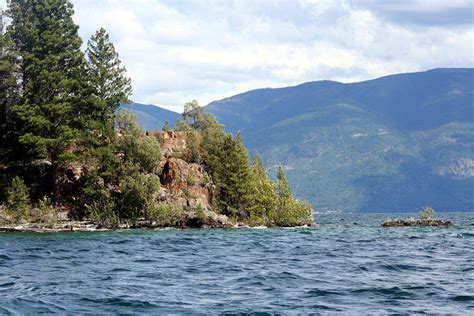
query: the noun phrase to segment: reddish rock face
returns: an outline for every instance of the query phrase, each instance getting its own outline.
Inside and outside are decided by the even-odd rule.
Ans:
[[[210,208],[210,202],[214,187],[210,179],[203,166],[198,164],[188,163],[182,159],[174,158],[167,158],[162,164],[162,173],[160,178],[162,186],[160,193],[160,199],[164,202],[171,203],[180,206],[188,206],[193,207],[200,206],[204,208]]]
[[[146,134],[148,136],[155,137],[160,144],[163,155],[166,157],[181,155],[186,151],[187,147],[187,140],[190,134],[195,133],[190,131],[191,132],[182,131],[178,132],[170,131],[147,131]]]
[[[195,207],[200,206],[206,209],[210,209],[210,205],[214,188],[213,184],[210,177],[205,170],[204,166],[193,163],[189,163],[182,159],[175,157],[181,157],[186,156],[187,144],[188,138],[193,132],[156,131],[158,132],[146,132],[148,136],[154,137],[159,141],[165,160],[161,161],[162,172],[160,179],[162,187],[160,191],[159,199],[164,202],[176,205],[182,207]]]

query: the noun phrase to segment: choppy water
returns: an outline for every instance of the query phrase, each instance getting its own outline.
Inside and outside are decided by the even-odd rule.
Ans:
[[[265,312],[272,313],[356,313],[409,312],[474,314],[474,226],[458,226],[450,228],[383,228],[376,226],[391,215],[320,215],[317,220],[324,225],[315,229],[176,230],[45,234],[0,234],[0,314],[63,313],[235,313]],[[474,223],[474,213],[443,215],[459,224]]]

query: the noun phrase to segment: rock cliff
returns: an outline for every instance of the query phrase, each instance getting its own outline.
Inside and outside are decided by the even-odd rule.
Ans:
[[[162,185],[159,194],[159,200],[180,207],[200,207],[204,209],[210,210],[210,205],[215,186],[213,184],[210,177],[205,170],[204,166],[194,163],[190,163],[183,159],[188,154],[187,141],[191,132],[156,131],[145,133],[149,136],[154,137],[159,141],[164,158],[161,163],[162,171],[160,179]]]

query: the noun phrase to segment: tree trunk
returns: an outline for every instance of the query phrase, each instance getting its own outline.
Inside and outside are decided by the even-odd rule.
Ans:
[[[60,203],[61,196],[60,195],[59,180],[59,169],[57,155],[52,153],[51,158],[51,165],[52,169],[51,174],[52,186],[53,200],[55,205],[58,206]]]

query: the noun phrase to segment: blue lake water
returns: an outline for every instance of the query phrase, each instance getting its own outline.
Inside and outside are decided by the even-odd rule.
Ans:
[[[474,314],[474,226],[465,225],[474,223],[474,213],[452,213],[439,216],[461,225],[449,228],[379,228],[385,218],[400,216],[391,214],[317,214],[317,221],[322,224],[320,228],[292,229],[176,230],[41,234],[0,234],[0,314],[65,313],[121,313],[130,314],[153,313],[310,313],[437,313]]]

